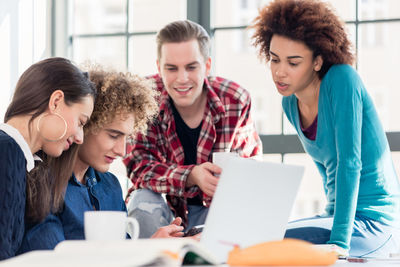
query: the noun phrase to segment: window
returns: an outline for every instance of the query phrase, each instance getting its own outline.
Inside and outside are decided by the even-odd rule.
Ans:
[[[158,0],[94,0],[82,1],[73,0],[69,1],[69,18],[70,24],[69,28],[72,29],[70,36],[71,43],[69,56],[77,63],[82,63],[87,61],[100,63],[109,66],[118,70],[129,70],[144,75],[156,72],[156,58],[155,37],[156,31],[171,20],[186,19],[186,1],[182,0],[172,0],[168,1]],[[169,12],[165,12],[168,8]]]
[[[120,69],[126,69],[142,75],[146,75],[156,72],[156,54],[155,35],[158,29],[168,22],[197,14],[195,18],[188,18],[204,24],[205,28],[211,33],[213,62],[212,73],[234,80],[250,91],[253,101],[253,116],[264,143],[266,160],[306,165],[306,172],[291,219],[312,215],[323,210],[325,200],[319,175],[317,170],[309,156],[304,153],[295,136],[293,128],[282,113],[281,98],[274,88],[267,65],[258,58],[250,39],[252,32],[246,28],[258,13],[258,8],[268,3],[270,0],[148,0],[104,0],[76,1],[70,0],[71,8],[70,21],[76,21],[70,36],[71,42],[70,48],[73,59],[79,62],[91,57]],[[373,98],[384,127],[389,133],[389,141],[393,150],[400,151],[400,121],[397,116],[400,112],[400,92],[397,80],[398,72],[397,63],[400,59],[400,0],[324,0],[332,5],[346,23],[347,30],[357,53],[357,68],[369,92]],[[394,163],[398,166],[398,152],[393,152]],[[102,18],[92,21],[92,17]]]
[[[50,21],[49,1],[45,0],[21,0],[17,1],[0,1],[0,34],[1,38],[0,47],[0,79],[2,83],[2,89],[0,92],[0,117],[3,118],[7,107],[12,97],[12,93],[20,75],[33,63],[38,61],[45,57],[50,55],[50,49],[48,25]]]

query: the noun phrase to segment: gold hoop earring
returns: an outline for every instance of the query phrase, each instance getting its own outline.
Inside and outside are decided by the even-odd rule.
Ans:
[[[67,129],[68,128],[66,120],[59,114],[55,112],[56,113],[47,113],[40,115],[36,125],[38,127],[36,127],[39,134],[46,140],[51,142],[55,142],[60,140],[66,135]],[[45,133],[40,130],[40,125],[42,118],[49,116],[52,116],[50,115],[54,115],[59,118],[63,121],[64,129],[61,135],[61,136],[55,138],[52,136],[46,136]],[[54,125],[49,126],[53,129],[55,128]]]

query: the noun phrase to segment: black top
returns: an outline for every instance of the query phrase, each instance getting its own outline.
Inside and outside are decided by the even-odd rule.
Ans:
[[[191,128],[186,124],[182,118],[174,105],[171,100],[172,109],[175,122],[176,132],[183,148],[184,152],[184,165],[191,165],[197,163],[197,145],[201,129],[202,123],[195,128]],[[202,198],[200,193],[193,198],[188,198],[186,202],[190,205],[202,205]]]
[[[202,124],[195,128],[191,128],[184,122],[176,108],[172,102],[173,115],[175,120],[175,125],[177,134],[183,148],[184,152],[184,165],[189,165],[197,163],[197,145]]]

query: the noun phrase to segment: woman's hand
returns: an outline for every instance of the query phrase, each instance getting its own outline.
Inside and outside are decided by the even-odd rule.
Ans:
[[[172,221],[170,225],[164,226],[159,228],[151,237],[152,238],[166,238],[177,237],[181,237],[184,235],[183,231],[184,227],[182,225],[181,227],[182,220],[179,216]]]

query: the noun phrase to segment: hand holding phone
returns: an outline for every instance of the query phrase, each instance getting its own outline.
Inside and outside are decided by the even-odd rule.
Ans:
[[[192,228],[185,232],[184,237],[191,236],[193,236],[197,234],[202,232],[204,227],[204,225],[199,225],[192,227]]]

